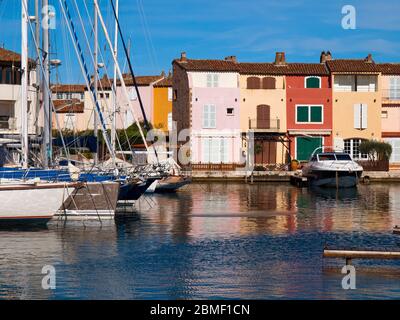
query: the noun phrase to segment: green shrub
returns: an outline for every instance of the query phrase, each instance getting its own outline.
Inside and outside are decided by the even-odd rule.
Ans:
[[[392,153],[392,147],[389,143],[375,140],[364,140],[366,141],[362,141],[359,147],[360,152],[364,154],[367,154],[369,159],[373,161],[389,160],[390,157]]]

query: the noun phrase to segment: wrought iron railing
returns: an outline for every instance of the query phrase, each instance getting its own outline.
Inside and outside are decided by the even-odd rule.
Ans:
[[[256,130],[264,130],[279,131],[280,127],[280,119],[276,118],[274,119],[249,119],[249,129]]]

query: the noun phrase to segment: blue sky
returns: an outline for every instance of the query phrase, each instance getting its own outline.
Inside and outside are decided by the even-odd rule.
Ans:
[[[131,55],[135,71],[139,75],[160,73],[162,69],[168,71],[171,67],[171,61],[180,56],[180,51],[186,51],[189,58],[222,58],[229,55],[236,55],[240,61],[272,62],[276,51],[285,51],[289,62],[318,62],[321,50],[330,50],[335,58],[362,58],[371,52],[376,61],[400,61],[400,0],[350,0],[344,1],[286,0],[219,0],[120,0],[122,27],[127,38],[131,38]],[[63,65],[58,71],[60,82],[83,82],[61,12],[58,6],[58,0],[49,0],[55,6],[57,14],[57,29],[52,32],[53,58],[57,57],[63,61]],[[0,43],[13,50],[20,51],[20,29],[19,25],[20,7],[20,0],[0,0],[0,20],[1,26]],[[357,25],[355,30],[344,30],[341,25],[342,15],[342,7],[349,4],[356,8]],[[111,31],[112,23],[112,15],[109,0],[100,0],[104,18]],[[107,64],[112,68],[110,55],[103,37],[100,44]],[[82,0],[77,0],[86,28],[90,28]],[[89,51],[84,44],[83,33],[79,33],[87,58]],[[75,24],[80,24],[77,15],[73,12]],[[125,65],[123,55],[120,54],[121,65]],[[89,10],[91,10],[91,1],[87,0]],[[93,36],[89,31],[90,42]],[[56,75],[53,71],[53,82]],[[71,7],[75,8],[70,0]]]

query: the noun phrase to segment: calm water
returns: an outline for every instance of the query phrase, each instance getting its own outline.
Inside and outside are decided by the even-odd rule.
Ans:
[[[84,227],[80,221],[70,222],[65,226],[52,222],[46,230],[0,231],[0,298],[35,299],[206,299],[228,298],[277,299],[319,299],[400,298],[400,261],[354,261],[357,272],[357,290],[345,291],[341,286],[343,260],[322,261],[323,247],[400,250],[400,236],[391,235],[393,225],[400,224],[400,185],[389,184],[361,186],[356,190],[316,192],[279,184],[258,184],[254,185],[213,183],[209,184],[194,184],[175,195],[154,195],[139,203],[137,213],[132,218],[104,222],[102,226],[97,222],[91,222]],[[56,269],[56,290],[41,289],[42,276],[41,271],[44,265],[53,265]]]

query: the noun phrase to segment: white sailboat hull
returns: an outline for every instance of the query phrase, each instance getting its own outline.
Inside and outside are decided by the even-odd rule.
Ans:
[[[39,188],[37,185],[22,185],[6,185],[0,186],[0,224],[4,223],[33,222],[44,223],[51,219],[62,204],[65,193],[65,188],[63,184],[55,185],[50,184],[47,186],[42,184]],[[72,192],[73,188],[67,188]]]

